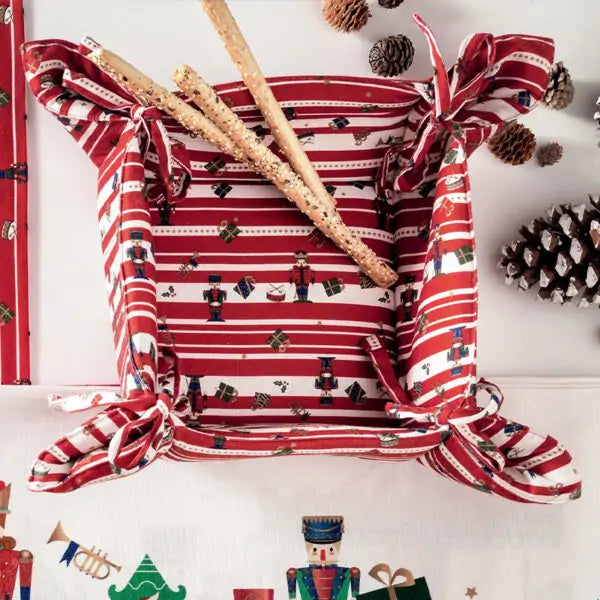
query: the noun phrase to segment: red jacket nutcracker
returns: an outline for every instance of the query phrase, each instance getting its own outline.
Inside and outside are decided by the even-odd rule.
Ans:
[[[20,581],[20,600],[29,600],[33,562],[33,554],[27,550],[15,550],[16,539],[4,535],[4,530],[10,497],[11,485],[5,486],[4,482],[0,482],[0,600],[16,600],[14,593],[17,577]]]
[[[300,251],[295,252],[295,264],[289,272],[289,282],[295,284],[297,299],[294,301],[303,303],[311,302],[308,298],[309,285],[315,283],[314,270],[308,265],[308,254],[304,251],[300,250]]]

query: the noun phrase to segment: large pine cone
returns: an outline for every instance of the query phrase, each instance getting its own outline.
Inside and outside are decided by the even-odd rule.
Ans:
[[[547,86],[544,98],[544,103],[549,107],[557,110],[566,108],[573,101],[575,90],[574,85],[568,70],[561,61],[553,66]]]
[[[536,140],[535,136],[528,128],[517,122],[511,122],[495,133],[488,141],[487,145],[492,154],[507,164],[516,165],[521,165],[528,161],[532,156],[536,146]]]
[[[405,0],[378,0],[380,6],[384,7],[382,8],[392,9],[396,8],[401,5],[404,1]]]
[[[414,46],[409,38],[401,34],[393,36],[390,36],[379,41],[371,48],[369,55],[369,61],[373,72],[378,75],[386,77],[394,77],[399,75],[408,69],[412,64],[414,56]]]
[[[366,25],[371,15],[366,0],[323,0],[322,11],[325,19],[333,28],[347,32],[351,32],[359,30]]]
[[[558,208],[552,206],[546,211],[546,215],[534,220],[519,230],[523,238],[512,242],[502,248],[502,257],[498,266],[506,270],[506,283],[517,281],[519,288],[525,290],[538,286],[537,298],[561,304],[569,303],[578,298],[578,306],[586,307],[593,303],[600,304],[600,196],[590,197],[591,205],[563,205]]]

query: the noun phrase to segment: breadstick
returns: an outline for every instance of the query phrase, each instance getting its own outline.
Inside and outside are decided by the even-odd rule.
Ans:
[[[229,9],[225,0],[201,0],[204,9],[224,43],[243,80],[254,99],[263,116],[270,127],[271,133],[295,170],[316,197],[335,206],[337,202],[327,191],[277,101],[234,18]]]
[[[204,113],[233,140],[237,147],[241,149],[247,158],[247,162],[278,187],[290,201],[295,203],[312,219],[316,226],[352,257],[375,282],[387,288],[397,278],[396,274],[367,247],[362,240],[345,225],[336,209],[323,204],[288,165],[280,161],[271,150],[262,144],[254,132],[248,129],[238,116],[217,96],[215,91],[187,65],[176,70],[174,80],[180,89],[201,108]]]
[[[151,105],[173,116],[187,129],[200,135],[208,142],[218,147],[221,151],[230,155],[241,161],[245,160],[242,153],[228,136],[211,121],[184,101],[149,78],[119,56],[103,48],[99,48],[89,54],[89,58],[106,73],[127,89],[145,106]]]
[[[252,132],[243,133],[242,137],[255,140],[254,145],[264,147],[269,153],[263,155],[261,148],[251,149],[246,141],[244,150],[239,139],[235,140],[199,111],[194,108],[140,72],[134,67],[113,53],[101,48],[90,54],[90,58],[109,75],[126,88],[145,105],[150,104],[168,113],[187,129],[202,136],[205,140],[249,166],[274,183],[285,195],[291,201],[313,220],[314,224],[352,258],[373,281],[382,287],[388,287],[396,281],[398,275],[382,260],[355,234],[344,224],[338,212],[332,207],[317,199],[288,164],[283,162],[262,145]],[[220,108],[226,107],[225,103],[218,101]],[[259,160],[253,160],[255,155],[260,155]]]

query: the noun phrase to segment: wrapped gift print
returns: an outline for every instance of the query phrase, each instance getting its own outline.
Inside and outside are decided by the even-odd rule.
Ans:
[[[360,594],[357,598],[360,600],[432,600],[425,578],[419,578],[415,579],[409,570],[402,568],[396,569],[393,573],[389,565],[383,563],[374,566],[369,572],[369,575],[385,586],[381,590]]]
[[[357,597],[360,584],[360,570],[355,567],[341,567],[338,563],[344,526],[343,517],[335,516],[308,516],[302,518],[302,528],[309,567],[289,568],[287,572],[287,581],[289,598],[293,599],[298,597],[302,600],[346,600]]]
[[[252,170],[187,132],[159,110],[140,105],[130,94],[97,68],[88,55],[99,46],[87,38],[79,46],[59,39],[27,43],[22,57],[32,93],[57,119],[69,114],[67,129],[99,170],[98,207],[115,343],[122,388],[119,398],[100,392],[102,412],[91,421],[103,434],[90,437],[77,428],[40,453],[28,487],[38,491],[67,492],[89,483],[135,473],[160,457],[183,460],[331,453],[391,461],[417,459],[434,472],[472,488],[520,502],[559,503],[580,495],[580,478],[567,451],[557,441],[525,426],[516,434],[503,433],[508,422],[499,412],[503,397],[497,388],[476,375],[477,276],[467,160],[472,152],[502,125],[530,111],[542,98],[555,53],[552,40],[536,36],[473,34],[462,43],[456,63],[447,70],[429,27],[415,17],[430,46],[433,76],[423,81],[336,76],[271,78],[268,83],[308,154],[345,221],[381,259],[396,266],[400,281],[395,289],[379,289],[342,250],[315,234],[315,225]],[[216,86],[217,94],[251,127],[263,126],[267,144],[271,137],[248,89],[237,82]],[[209,400],[201,413],[192,413],[186,374],[199,375]],[[91,406],[88,396],[66,404],[77,411]],[[168,226],[158,209],[165,200],[171,207]],[[527,107],[517,102],[521,91],[532,95]],[[170,338],[159,328],[158,316],[169,324]],[[177,295],[161,296],[171,285]]]

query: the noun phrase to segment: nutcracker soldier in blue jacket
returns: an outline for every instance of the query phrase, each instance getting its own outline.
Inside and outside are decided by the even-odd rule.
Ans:
[[[295,253],[295,265],[289,271],[289,284],[295,284],[297,298],[294,302],[304,303],[311,302],[308,298],[309,285],[315,283],[314,270],[308,265],[308,254],[304,251],[300,250]]]
[[[130,233],[131,247],[127,249],[127,258],[132,261],[135,273],[135,278],[147,279],[145,272],[145,265],[148,255],[147,249],[142,246],[143,238],[143,231],[132,231]]]
[[[207,321],[210,322],[225,322],[221,317],[222,307],[227,298],[227,292],[221,290],[221,275],[216,274],[212,274],[208,276],[209,289],[203,291],[203,299],[208,302],[210,317]]]
[[[30,593],[33,564],[33,554],[27,550],[15,550],[16,542],[14,538],[5,535],[4,530],[6,517],[9,513],[9,503],[11,486],[0,481],[0,600],[17,600],[14,592],[18,578],[20,584],[19,588],[20,600],[30,600]]]
[[[295,599],[298,589],[301,600],[347,600],[349,592],[354,599],[359,595],[360,571],[356,566],[351,568],[338,566],[338,559],[340,551],[342,535],[344,531],[343,516],[309,516],[302,519],[302,531],[304,536],[309,566],[301,568],[290,568],[287,572],[288,595],[290,599]]]

